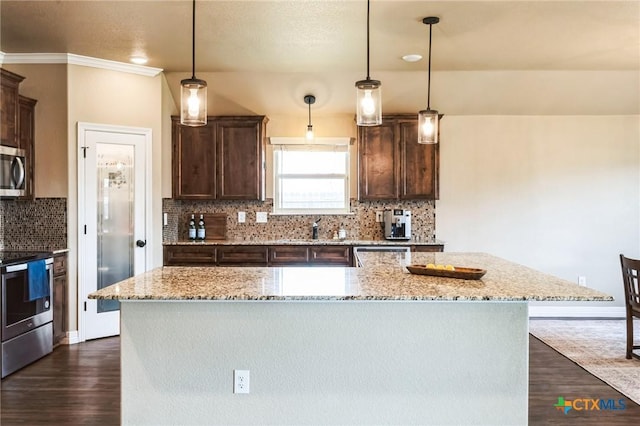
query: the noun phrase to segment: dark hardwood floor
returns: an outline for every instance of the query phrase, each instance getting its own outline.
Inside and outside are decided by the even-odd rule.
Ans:
[[[120,423],[120,368],[119,351],[120,341],[118,337],[97,340],[70,346],[62,346],[55,349],[54,353],[4,379],[1,385],[0,423],[4,426],[15,425],[116,425]],[[613,389],[534,337],[530,335],[529,425],[640,425],[640,407]],[[568,400],[583,398],[624,400],[626,408],[622,410],[579,411],[573,410],[565,415],[553,407],[560,395]]]

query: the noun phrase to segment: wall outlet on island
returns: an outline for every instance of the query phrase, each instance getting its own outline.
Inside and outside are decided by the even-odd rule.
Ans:
[[[587,283],[586,276],[578,276],[578,285],[586,287],[587,285]]]
[[[381,211],[376,211],[376,222],[383,222],[383,212]]]
[[[234,379],[233,384],[234,382],[233,394],[249,394],[249,387],[250,383],[249,378],[249,370],[234,370]]]

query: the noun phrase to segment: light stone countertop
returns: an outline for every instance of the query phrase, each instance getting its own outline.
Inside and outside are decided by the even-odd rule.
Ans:
[[[424,241],[406,240],[351,240],[347,239],[343,240],[339,239],[278,239],[276,240],[207,240],[203,242],[197,241],[187,241],[163,242],[164,246],[215,245],[266,245],[270,246],[283,245],[336,245],[359,246],[409,246],[414,245],[419,246],[444,245],[443,241],[433,239]]]
[[[361,267],[162,267],[125,280],[88,295],[93,299],[148,300],[307,300],[313,301],[332,300],[393,300],[492,301],[613,301],[611,296],[491,255],[480,253],[369,253],[360,254]],[[480,280],[464,280],[411,274],[404,266],[408,264],[423,264],[427,263],[444,264],[485,269],[488,273]]]

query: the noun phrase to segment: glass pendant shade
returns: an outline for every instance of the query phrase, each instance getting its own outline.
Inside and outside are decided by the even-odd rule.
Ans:
[[[306,135],[305,137],[307,141],[313,141],[314,139],[313,125],[308,125],[307,128]]]
[[[439,135],[439,118],[438,111],[429,109],[425,110],[421,110],[418,115],[418,144],[437,144]]]
[[[192,78],[190,79],[185,79],[181,81],[181,124],[189,126],[203,126],[207,124],[207,83],[203,80]]]
[[[381,85],[380,81],[368,79],[356,82],[357,102],[357,107],[356,124],[359,126],[374,126],[382,124],[381,89]]]

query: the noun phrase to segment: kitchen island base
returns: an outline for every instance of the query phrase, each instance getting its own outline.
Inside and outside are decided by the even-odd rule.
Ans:
[[[526,424],[528,417],[528,315],[526,302],[484,301],[356,301],[203,301],[121,300],[122,393],[122,423],[139,425],[188,424],[467,424]],[[233,394],[233,370],[250,370],[250,394]]]

